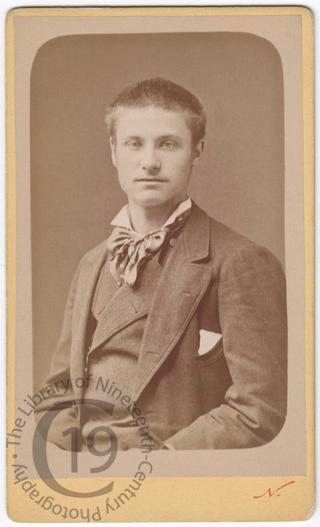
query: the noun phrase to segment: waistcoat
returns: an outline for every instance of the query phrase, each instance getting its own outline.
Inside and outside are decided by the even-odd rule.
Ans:
[[[118,402],[124,395],[131,398],[133,388],[135,371],[150,306],[156,286],[167,258],[170,247],[174,246],[176,238],[171,238],[166,242],[161,251],[145,263],[141,269],[136,283],[131,287],[124,283],[120,286],[116,283],[109,270],[109,261],[107,260],[100,273],[92,303],[92,340],[87,359],[87,367],[88,383],[84,395],[85,399],[103,400],[114,405],[112,418],[107,416],[100,408],[89,405],[83,408],[82,433],[84,437],[91,431],[93,421],[106,422],[111,423],[116,421],[118,425],[129,426],[133,419],[127,408]],[[117,327],[117,322],[119,318],[126,321]]]

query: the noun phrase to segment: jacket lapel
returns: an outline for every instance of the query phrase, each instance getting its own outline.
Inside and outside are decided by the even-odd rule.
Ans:
[[[136,320],[148,314],[154,291],[154,285],[157,281],[157,276],[160,269],[155,259],[152,259],[143,271],[143,279],[137,287],[131,287],[124,283],[121,287],[115,286],[115,282],[109,271],[108,261],[101,274],[102,278],[97,287],[98,293],[94,302],[94,310],[98,323],[94,335],[89,354],[95,349],[112,337],[116,333],[124,328]]]
[[[97,250],[95,254],[84,260],[78,280],[76,297],[75,297],[72,328],[73,335],[71,348],[70,371],[71,379],[84,376],[85,369],[88,358],[92,351],[119,331],[137,319],[147,314],[150,303],[150,291],[154,291],[149,282],[153,277],[149,275],[149,281],[143,281],[143,285],[139,289],[139,293],[125,284],[120,289],[108,271],[108,263],[103,267],[107,261],[107,251],[106,244],[102,244]],[[103,286],[107,289],[105,297],[106,303],[104,308],[96,302],[95,293],[98,284],[102,278],[107,279]],[[90,324],[92,317],[92,308],[99,317],[92,342],[92,329]],[[77,396],[81,397],[82,389],[74,388]]]
[[[90,336],[90,331],[91,311],[93,296],[95,288],[100,272],[105,260],[107,252],[106,243],[103,243],[94,254],[83,261],[78,280],[76,294],[74,302],[72,326],[72,337],[70,361],[70,376],[72,380],[84,376],[85,365]],[[75,398],[81,397],[82,389],[74,385]]]
[[[160,367],[181,337],[207,289],[212,276],[212,263],[208,261],[209,249],[209,217],[193,203],[192,213],[182,233],[168,258],[155,291],[150,310],[139,355],[138,363],[136,372],[133,399],[137,400],[139,396],[155,373]]]
[[[97,327],[94,333],[94,337],[90,347],[89,354],[119,331],[120,331],[135,320],[147,314],[148,309],[143,302],[138,302],[134,296],[133,292],[130,287],[125,284],[123,284],[115,293],[104,308],[98,320]],[[113,280],[109,272],[109,277],[108,282]]]

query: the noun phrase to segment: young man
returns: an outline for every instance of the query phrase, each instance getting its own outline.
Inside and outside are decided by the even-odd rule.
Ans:
[[[279,264],[270,252],[209,217],[188,196],[188,186],[193,167],[199,160],[204,144],[206,117],[200,101],[184,88],[164,79],[157,78],[144,81],[128,88],[118,96],[108,110],[106,121],[109,130],[112,161],[128,202],[111,222],[112,230],[108,238],[84,256],[79,265],[69,293],[60,341],[52,361],[50,376],[47,380],[49,398],[37,409],[40,417],[62,400],[66,407],[56,413],[47,438],[63,448],[73,448],[67,431],[73,426],[79,430],[79,448],[87,448],[88,440],[106,442],[114,433],[119,449],[139,448],[137,415],[143,415],[155,448],[196,449],[256,447],[272,440],[282,427],[286,414],[287,346],[285,280]],[[93,402],[98,396],[114,405],[111,412],[107,413]],[[54,396],[51,387],[60,383],[69,387],[64,397]]]

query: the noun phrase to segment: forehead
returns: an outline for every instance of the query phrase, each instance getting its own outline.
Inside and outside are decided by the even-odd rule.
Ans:
[[[191,137],[191,131],[187,119],[187,113],[183,110],[176,109],[169,110],[154,106],[149,106],[145,107],[119,107],[115,113],[115,131],[117,136],[151,136],[176,135],[184,137]]]

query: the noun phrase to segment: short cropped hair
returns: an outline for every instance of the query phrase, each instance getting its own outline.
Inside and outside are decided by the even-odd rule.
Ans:
[[[128,108],[139,108],[143,107],[154,106],[168,110],[183,111],[186,115],[187,124],[191,132],[193,144],[196,144],[205,137],[206,127],[206,114],[203,105],[197,97],[185,88],[173,82],[163,78],[158,77],[144,80],[129,86],[116,96],[112,103],[107,109],[105,121],[110,136],[114,136],[117,109],[121,107]]]

